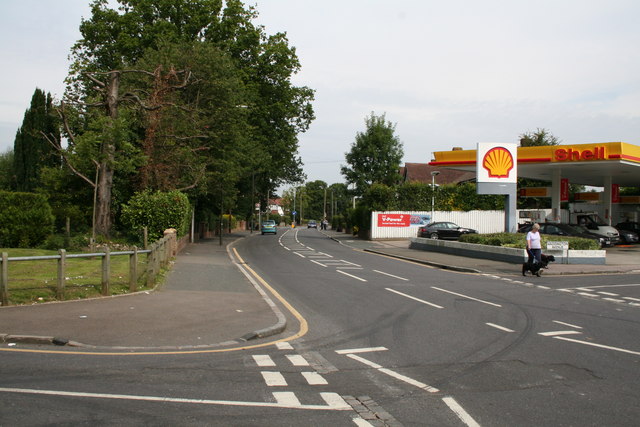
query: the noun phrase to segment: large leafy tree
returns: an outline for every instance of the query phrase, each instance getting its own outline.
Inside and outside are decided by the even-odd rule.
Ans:
[[[92,15],[80,25],[82,38],[72,49],[73,64],[69,78],[68,99],[88,105],[97,100],[108,103],[109,99],[135,102],[138,113],[138,137],[146,162],[137,178],[138,185],[165,188],[183,175],[175,171],[185,172],[199,192],[219,193],[213,187],[225,187],[225,197],[255,188],[261,195],[285,181],[301,180],[301,164],[297,151],[297,134],[306,130],[314,115],[310,104],[314,93],[309,88],[292,86],[290,78],[301,68],[293,47],[289,47],[285,34],[266,35],[263,28],[251,23],[258,13],[238,0],[119,0],[119,6],[113,10],[107,0],[95,0],[92,4]],[[100,89],[96,91],[96,76],[110,77]],[[114,90],[112,76],[120,77],[118,90]],[[142,72],[136,86],[131,71]],[[241,138],[251,142],[251,150],[244,149]],[[196,53],[192,56],[176,54],[175,45],[182,52]],[[231,83],[229,70],[241,84]],[[206,62],[205,47],[214,56]],[[229,97],[230,89],[240,96]],[[244,113],[238,114],[237,107],[244,107]],[[171,160],[163,156],[171,152]],[[211,179],[218,181],[212,186]]]
[[[14,144],[14,170],[16,187],[17,191],[31,192],[40,186],[40,172],[43,167],[55,164],[56,158],[53,147],[47,142],[47,136],[59,139],[56,117],[54,114],[52,96],[37,88],[32,97],[30,106],[25,113],[21,127],[17,132]]]
[[[355,185],[355,190],[358,195],[362,195],[368,187],[375,183],[390,186],[396,185],[400,181],[399,169],[403,154],[403,147],[401,142],[395,134],[395,125],[386,120],[385,115],[377,116],[372,112],[370,116],[365,119],[366,128],[365,132],[358,132],[350,151],[345,155],[347,166],[341,166],[341,173],[345,176],[347,183]]]

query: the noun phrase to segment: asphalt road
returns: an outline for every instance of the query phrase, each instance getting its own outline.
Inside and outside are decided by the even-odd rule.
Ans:
[[[364,426],[369,425],[508,426],[636,425],[639,416],[640,308],[626,303],[640,297],[640,275],[523,278],[457,273],[388,258],[342,246],[315,230],[289,229],[276,235],[254,235],[238,243],[237,248],[244,261],[283,297],[275,302],[287,316],[289,326],[283,335],[255,341],[257,347],[236,351],[229,349],[188,354],[128,355],[86,355],[39,353],[4,353],[0,355],[0,391],[5,388],[0,406],[0,425],[59,425],[263,425]],[[274,342],[296,335],[292,341]]]
[[[280,292],[309,320],[310,332],[297,343],[302,351],[318,351],[348,379],[349,389],[340,390],[341,394],[368,395],[403,425],[457,425],[449,418],[455,411],[447,398],[454,399],[469,419],[484,425],[632,425],[640,414],[637,399],[640,390],[636,376],[640,359],[639,311],[637,307],[628,307],[626,298],[639,299],[640,279],[639,275],[523,278],[455,273],[360,252],[338,245],[314,230],[296,229],[278,237],[278,248],[274,248],[274,239],[258,239],[242,247],[248,261],[270,282],[278,284]],[[386,350],[358,353],[365,361],[350,356],[342,350],[380,348]],[[380,370],[389,369],[411,380],[404,381],[384,373]]]

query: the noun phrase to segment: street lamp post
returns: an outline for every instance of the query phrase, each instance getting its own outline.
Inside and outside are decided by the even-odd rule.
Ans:
[[[438,171],[433,171],[431,172],[432,180],[432,192],[431,213],[431,222],[434,222],[434,214],[435,194],[435,176],[439,175],[441,173]]]

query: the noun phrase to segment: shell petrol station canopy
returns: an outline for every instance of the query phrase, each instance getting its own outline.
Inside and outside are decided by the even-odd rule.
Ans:
[[[554,175],[569,179],[569,183],[601,187],[609,181],[622,187],[640,187],[640,146],[630,144],[622,142],[588,144],[524,147],[518,147],[517,151],[518,177],[551,181]],[[476,150],[454,150],[448,151],[433,152],[434,158],[428,165],[470,171],[476,171]]]

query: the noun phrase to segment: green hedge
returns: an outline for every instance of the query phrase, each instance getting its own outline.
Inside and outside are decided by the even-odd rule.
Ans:
[[[0,247],[32,247],[36,246],[45,240],[47,236],[53,232],[54,219],[49,203],[44,195],[39,194],[16,192],[0,192]]]
[[[128,202],[122,206],[122,223],[134,232],[141,230],[147,226],[149,239],[154,240],[162,237],[165,229],[172,228],[177,230],[179,236],[183,236],[188,232],[191,216],[190,217],[191,208],[188,198],[185,194],[178,191],[164,192],[157,191],[153,192],[148,190],[140,193],[136,193]]]
[[[462,242],[479,244],[517,248],[525,248],[525,238],[526,234],[518,233],[494,233],[492,234],[466,234],[461,236],[459,240]],[[545,235],[541,233],[541,244],[544,249],[548,241],[568,241],[570,250],[596,250],[601,248],[595,239],[589,239],[574,237]]]

